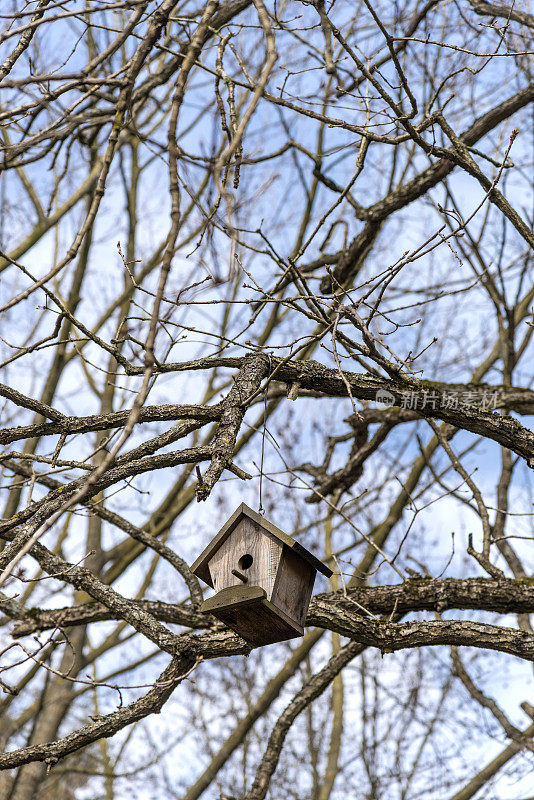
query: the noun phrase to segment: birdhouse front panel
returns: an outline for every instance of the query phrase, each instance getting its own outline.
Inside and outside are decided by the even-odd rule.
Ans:
[[[209,571],[216,593],[227,587],[246,584],[250,586],[259,586],[264,589],[267,599],[271,598],[283,549],[283,545],[277,540],[261,531],[255,522],[245,517],[236,526],[233,531],[208,562]]]

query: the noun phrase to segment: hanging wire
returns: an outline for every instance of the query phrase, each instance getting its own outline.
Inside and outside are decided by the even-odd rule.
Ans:
[[[269,379],[272,369],[271,354],[268,354],[269,362],[269,369],[265,385],[264,396],[264,414],[262,436],[261,458],[260,465],[259,499],[259,506],[258,511],[261,515],[265,515],[265,509],[263,508],[262,499],[263,471],[266,430],[267,402],[267,395]]]

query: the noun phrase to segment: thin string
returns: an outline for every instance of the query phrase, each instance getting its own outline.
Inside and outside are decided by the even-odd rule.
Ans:
[[[259,500],[259,505],[258,512],[263,515],[266,513],[262,503],[262,495],[263,473],[264,455],[266,432],[267,395],[268,385],[268,379],[271,373],[272,364],[271,361],[271,355],[268,353],[269,361],[269,370],[265,384],[264,399],[264,415],[262,437],[261,457],[260,466]]]

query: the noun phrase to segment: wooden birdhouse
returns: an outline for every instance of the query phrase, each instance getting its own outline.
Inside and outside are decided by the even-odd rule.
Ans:
[[[301,636],[317,571],[330,578],[332,571],[300,544],[246,505],[242,503],[191,567],[191,571],[217,592],[202,604],[201,611],[215,616],[253,645],[260,646]]]

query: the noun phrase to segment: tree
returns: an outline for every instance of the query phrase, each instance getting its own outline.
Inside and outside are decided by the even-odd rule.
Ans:
[[[1,223],[0,227],[3,517],[0,523],[1,723],[0,796],[7,799],[143,796],[265,798],[466,798],[526,796],[534,748],[529,665],[534,659],[532,554],[533,383],[533,17],[525,3],[429,0],[267,3],[262,0],[109,0],[12,2],[3,4],[0,44]],[[204,592],[188,566],[242,498],[257,506],[331,565],[335,575],[312,600],[304,639],[257,650],[198,609]]]

